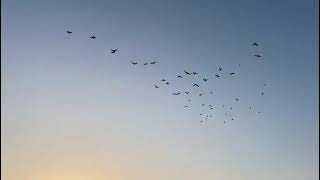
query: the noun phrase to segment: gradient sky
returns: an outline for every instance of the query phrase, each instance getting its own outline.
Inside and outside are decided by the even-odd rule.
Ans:
[[[317,0],[206,0],[164,0],[160,1],[132,0],[73,0],[2,0],[1,13],[1,108],[1,157],[2,179],[7,180],[198,180],[302,180],[314,180],[319,178],[319,100],[319,61],[318,22],[319,4]],[[213,90],[216,94],[212,97],[197,97],[193,105],[204,102],[211,103],[217,108],[212,119],[203,125],[199,123],[199,108],[184,109],[186,96],[175,97],[170,94],[177,90],[191,89],[192,79],[178,81],[175,77],[185,69],[200,72],[200,76],[209,77],[209,82],[200,89],[206,92]],[[227,72],[236,71],[237,77],[217,80],[212,77],[220,65]],[[234,107],[235,122],[223,124],[225,119],[221,104]],[[130,60],[145,61],[158,60],[157,65],[146,68],[140,66],[135,68],[130,64]],[[162,78],[168,78],[173,85],[156,89],[152,86]],[[253,57],[254,52],[263,54],[262,62]],[[119,48],[118,54],[109,54],[109,48]],[[259,115],[247,109],[251,104],[255,111],[262,111]],[[257,48],[250,46],[255,41],[262,45]],[[87,38],[92,34],[98,37],[94,41]],[[241,100],[235,105],[233,101],[236,96]],[[72,35],[66,35],[65,30],[73,31]],[[263,90],[264,96],[258,94]]]

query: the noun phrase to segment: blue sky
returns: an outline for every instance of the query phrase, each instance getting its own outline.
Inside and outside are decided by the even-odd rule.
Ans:
[[[3,178],[9,180],[66,179],[70,180],[95,179],[127,180],[138,179],[195,179],[245,180],[267,179],[282,180],[319,179],[318,145],[319,123],[319,86],[318,0],[299,1],[276,0],[212,1],[124,1],[38,1],[4,0],[2,4],[1,56],[2,135]],[[201,103],[212,104],[215,108],[212,119],[205,123],[200,123]],[[172,96],[171,92],[192,90],[192,108],[183,108],[189,96]],[[184,69],[199,72],[198,78],[177,79],[175,75],[182,74]],[[139,66],[135,68],[130,64],[131,60],[142,62],[157,60],[157,65],[147,67]],[[234,122],[225,118],[222,104],[233,107]],[[224,76],[220,79],[214,78],[219,66],[223,67]],[[158,82],[164,77],[172,83],[167,87]],[[109,48],[119,48],[118,54],[110,54]],[[261,61],[253,57],[256,52],[264,56]],[[196,81],[202,86],[197,90],[191,86]],[[234,79],[224,75],[230,72],[236,72]],[[73,35],[66,35],[65,30],[73,30]],[[251,46],[252,41],[261,45],[256,48]],[[88,39],[91,34],[98,37],[94,40]],[[200,81],[205,77],[210,80],[206,83]],[[197,93],[205,93],[204,97],[197,97]],[[154,84],[158,84],[161,88],[155,89]],[[214,96],[207,95],[214,90]],[[253,107],[252,111],[247,110],[249,106]],[[241,101],[234,103],[236,97]],[[260,95],[261,91],[265,92],[264,96]]]

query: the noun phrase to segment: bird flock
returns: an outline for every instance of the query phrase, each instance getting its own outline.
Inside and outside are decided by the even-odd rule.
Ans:
[[[182,91],[171,92],[171,95],[176,96],[180,96],[184,95],[187,97],[187,101],[188,105],[184,105],[183,108],[200,107],[202,108],[199,114],[200,118],[199,123],[203,123],[207,121],[212,118],[215,111],[218,107],[211,104],[202,103],[199,105],[191,105],[190,102],[194,101],[191,98],[191,94],[195,95],[200,97],[205,95],[209,95],[214,96],[213,90],[208,93],[200,93],[197,91],[193,91],[191,88],[197,88],[197,90],[201,89],[204,84],[208,82],[210,77],[200,77],[199,73],[195,71],[190,71],[185,69],[183,72],[178,73],[175,78],[180,79],[189,79],[195,82],[191,84],[190,89]],[[235,120],[235,118],[232,113],[233,107],[231,106],[227,108],[223,103],[220,107],[226,110],[224,114],[226,119],[222,122],[225,124]],[[220,79],[225,76],[232,76],[230,77],[236,76],[237,72],[231,72],[223,73],[224,69],[220,66],[219,66],[216,73],[212,74],[212,78]],[[146,62],[140,62],[131,60],[132,67],[135,67],[139,65],[143,66],[156,65],[158,61]],[[171,84],[167,79],[163,78],[153,85],[155,89],[159,89],[163,86],[167,86]],[[119,48],[114,49],[110,49],[110,53],[114,54],[118,52]],[[254,57],[260,59],[262,58],[262,54],[253,54]],[[234,104],[240,101],[238,97],[234,97]],[[259,44],[255,42],[250,45],[258,48]],[[91,39],[95,39],[98,37],[91,35],[88,37]],[[65,32],[70,35],[74,32],[69,30]],[[251,112],[253,110],[253,106],[248,106],[248,108]],[[265,94],[262,90],[259,95],[264,96]],[[261,114],[261,111],[257,111],[256,114]],[[265,82],[262,86],[268,86]],[[200,84],[199,81],[203,82],[203,85]],[[237,65],[240,67],[240,64]]]

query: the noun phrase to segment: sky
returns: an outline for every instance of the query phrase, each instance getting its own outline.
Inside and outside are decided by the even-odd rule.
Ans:
[[[314,180],[319,178],[319,32],[319,2],[315,0],[300,1],[296,0],[164,0],[160,1],[134,0],[54,0],[2,0],[1,6],[1,178],[5,180],[107,180],[213,180],[299,180],[303,179]],[[199,113],[208,113],[200,107],[201,103],[212,104],[214,108],[213,117],[201,124]],[[175,78],[179,74],[184,75],[183,70],[200,72],[197,76],[180,79]],[[231,121],[223,115],[228,107],[233,107],[232,114],[235,120]],[[190,90],[190,95],[171,96],[171,92]],[[219,67],[223,68],[220,79],[214,77]],[[140,63],[154,61],[158,64],[145,66]],[[170,81],[170,85],[165,85],[159,81],[164,78]],[[253,54],[263,54],[262,60],[254,58]],[[110,49],[120,48],[117,53],[111,54]],[[228,72],[236,72],[234,77],[227,76]],[[191,87],[193,83],[199,83],[200,88]],[[259,42],[259,47],[250,46],[254,42]],[[210,80],[205,83],[200,80],[205,77]],[[133,68],[132,61],[140,62]],[[94,34],[98,39],[89,39]],[[205,93],[201,98],[197,93]],[[156,83],[160,89],[153,88]],[[69,36],[67,30],[73,31]],[[238,103],[233,100],[239,98]],[[188,104],[191,108],[184,108]]]

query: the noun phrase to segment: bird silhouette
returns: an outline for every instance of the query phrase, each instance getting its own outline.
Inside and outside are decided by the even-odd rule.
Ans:
[[[156,64],[156,61],[154,61],[149,64]]]
[[[261,92],[262,97],[264,94],[264,92]]]
[[[135,62],[131,61],[131,62],[134,66],[138,64],[138,62]]]
[[[219,71],[222,71],[222,69],[223,68],[219,67]]]
[[[221,76],[216,74],[215,77],[219,77]]]
[[[202,107],[206,105],[204,104],[201,105]]]
[[[213,94],[212,90],[210,93],[211,94]]]
[[[205,78],[202,80],[205,81],[205,82],[209,80]]]
[[[186,90],[185,94],[189,94],[191,92],[187,91]]]
[[[193,72],[193,75],[197,75],[198,73],[197,72]]]
[[[113,53],[114,53],[118,51],[118,47],[117,49],[110,49],[112,54]]]
[[[188,106],[184,106],[184,108],[190,107]]]
[[[164,79],[160,80],[163,81],[167,81]]]
[[[159,88],[159,86],[155,85],[154,84],[155,88]]]
[[[143,65],[148,65],[148,63],[144,63]]]
[[[184,78],[180,75],[178,75],[177,78]]]
[[[72,34],[72,32],[70,31],[66,31],[67,34]]]
[[[260,46],[255,42],[251,45],[256,46]]]
[[[204,114],[200,113],[200,116]]]
[[[94,36],[90,36],[90,39],[96,39],[96,37]]]
[[[204,94],[200,93],[199,96],[202,96]]]
[[[192,85],[195,86],[199,87],[199,85],[195,83]]]
[[[176,93],[171,93],[174,95],[180,95],[182,93],[178,92]]]
[[[212,107],[209,109],[212,110],[214,108]]]
[[[230,74],[230,75],[234,75],[236,73],[233,72],[231,73]]]
[[[164,83],[168,85],[169,85],[169,82]]]
[[[184,70],[185,74],[190,75],[192,74],[188,72],[189,71]]]
[[[234,100],[239,101],[239,99],[237,98]]]
[[[260,58],[263,56],[261,55],[258,54],[254,55],[255,57]]]

